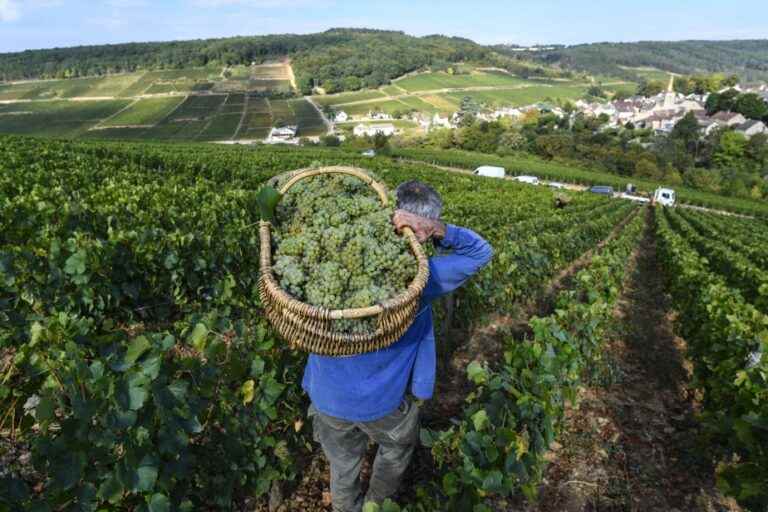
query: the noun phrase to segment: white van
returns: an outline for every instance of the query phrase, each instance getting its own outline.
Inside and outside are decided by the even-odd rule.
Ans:
[[[666,206],[671,207],[675,205],[676,200],[675,195],[675,191],[671,189],[665,188],[659,188],[655,190],[654,197],[654,202]]]
[[[516,176],[512,179],[519,182],[534,185],[539,185],[540,183],[538,177],[534,176],[522,175],[518,175],[520,176]]]
[[[504,178],[506,173],[504,167],[486,166],[481,166],[474,170],[474,174],[480,176],[499,178]]]

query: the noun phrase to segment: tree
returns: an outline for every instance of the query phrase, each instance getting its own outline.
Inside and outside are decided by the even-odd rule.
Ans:
[[[644,80],[640,82],[638,89],[638,94],[647,97],[654,96],[664,91],[665,89],[665,85],[663,82],[655,80],[649,81]]]
[[[528,145],[528,139],[519,132],[515,130],[508,130],[500,136],[498,146],[497,152],[502,155],[507,155],[518,151],[522,151],[526,149]]]
[[[377,131],[372,138],[373,145],[377,153],[386,154],[390,153],[389,137],[379,131]]]
[[[332,147],[337,147],[341,145],[341,141],[337,135],[329,134],[321,137],[320,141],[323,146]]]
[[[733,110],[737,98],[740,94],[734,89],[729,89],[721,93],[712,93],[708,98],[705,105],[708,114],[711,115],[720,111],[729,111]]]
[[[600,98],[605,98],[606,94],[604,90],[598,85],[593,85],[589,87],[587,91],[587,95],[590,96]]]
[[[562,157],[566,157],[570,155],[570,151],[573,145],[571,137],[566,135],[543,135],[536,138],[534,146],[537,153],[547,159],[552,159],[559,156]]]
[[[688,148],[699,139],[699,135],[700,129],[698,121],[696,117],[692,111],[690,111],[679,121],[676,124],[670,134],[670,138],[682,141]]]
[[[742,166],[745,154],[747,144],[747,140],[742,134],[732,131],[728,131],[723,133],[713,155],[713,162],[717,167],[725,169],[733,169]]]
[[[734,102],[733,111],[740,113],[749,119],[760,120],[768,116],[768,105],[759,95],[752,93],[746,93],[738,96]]]
[[[698,189],[713,192],[719,192],[721,188],[722,178],[720,171],[696,168],[686,172],[684,176],[684,181],[693,187]]]
[[[636,162],[633,176],[658,181],[662,179],[664,175],[657,165],[652,159],[645,157]]]

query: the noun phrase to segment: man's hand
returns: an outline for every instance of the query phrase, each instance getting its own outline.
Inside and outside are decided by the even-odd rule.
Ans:
[[[443,222],[419,216],[403,210],[396,210],[392,220],[397,232],[401,232],[404,227],[409,227],[414,233],[419,242],[423,243],[433,237],[439,239],[444,238],[446,227]]]

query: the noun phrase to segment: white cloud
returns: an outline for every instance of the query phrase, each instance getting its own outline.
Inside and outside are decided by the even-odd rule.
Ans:
[[[19,8],[14,0],[0,0],[0,22],[8,22],[17,20],[20,16]]]

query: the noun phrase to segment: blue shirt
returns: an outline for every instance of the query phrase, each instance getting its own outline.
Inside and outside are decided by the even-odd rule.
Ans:
[[[452,250],[449,254],[434,257],[429,260],[430,275],[422,295],[420,307],[413,323],[400,339],[385,349],[347,357],[335,357],[310,354],[306,365],[302,383],[316,409],[325,414],[350,421],[373,421],[388,415],[398,407],[404,398],[409,381],[412,394],[421,399],[431,398],[434,390],[436,367],[435,342],[431,304],[433,300],[456,289],[489,262],[492,256],[492,246],[473,231],[447,224],[445,236],[439,243],[442,248]]]

